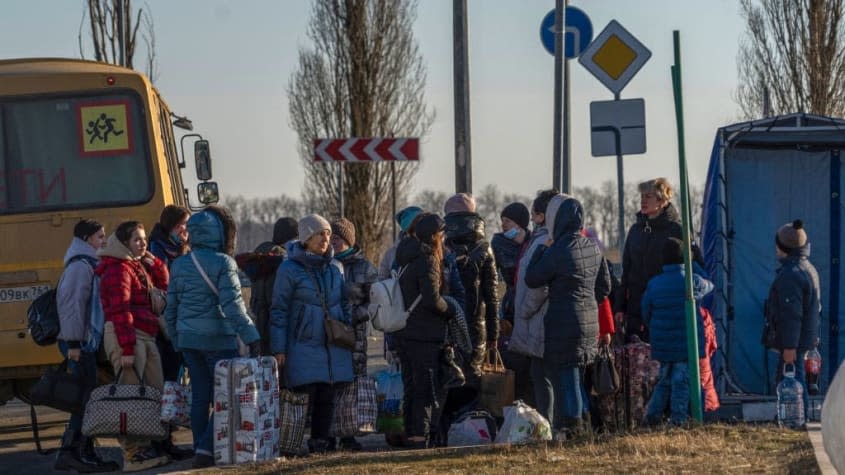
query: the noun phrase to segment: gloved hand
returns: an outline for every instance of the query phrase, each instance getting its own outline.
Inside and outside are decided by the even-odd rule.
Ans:
[[[248,345],[249,349],[249,356],[252,358],[256,358],[260,356],[261,356],[261,347],[260,340],[255,340],[257,341],[252,342]]]

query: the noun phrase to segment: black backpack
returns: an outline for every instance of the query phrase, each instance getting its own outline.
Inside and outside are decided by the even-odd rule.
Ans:
[[[41,346],[49,346],[55,344],[60,330],[60,324],[57,306],[57,287],[42,294],[33,300],[27,311],[28,321],[28,330],[34,342]],[[96,262],[88,256],[82,255],[78,255],[71,258],[65,267],[78,260],[84,260],[93,268]]]

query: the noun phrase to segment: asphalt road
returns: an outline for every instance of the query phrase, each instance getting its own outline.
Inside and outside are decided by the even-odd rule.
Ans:
[[[36,450],[30,420],[29,406],[15,399],[0,407],[0,474],[7,475],[56,474],[65,474],[70,472],[58,472],[52,470],[56,454],[40,455]],[[60,441],[68,415],[59,411],[44,407],[36,407],[43,449],[52,449],[60,446]],[[376,338],[371,338],[369,344],[369,370],[371,374],[384,368],[386,364],[382,356],[382,340],[380,335]],[[116,439],[100,439],[98,451],[103,458],[121,462],[122,456]],[[192,459],[174,463],[145,472],[136,473],[174,473],[191,470]],[[383,435],[376,434],[357,439],[365,446],[366,451],[387,450]],[[190,430],[182,429],[174,432],[174,442],[179,445],[191,447],[192,437]]]

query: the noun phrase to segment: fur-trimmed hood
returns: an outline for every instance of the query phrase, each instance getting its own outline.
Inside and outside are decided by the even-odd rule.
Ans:
[[[236,225],[230,214],[223,208],[211,205],[202,211],[191,216],[187,223],[190,245],[194,248],[205,248],[224,253],[230,256],[234,254],[236,234]]]

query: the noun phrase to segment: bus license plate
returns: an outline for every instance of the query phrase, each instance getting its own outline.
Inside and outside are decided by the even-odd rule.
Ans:
[[[5,303],[12,303],[16,302],[29,301],[33,300],[42,294],[50,290],[50,286],[45,284],[41,284],[39,285],[35,285],[20,287],[14,287],[0,288],[0,304]]]

